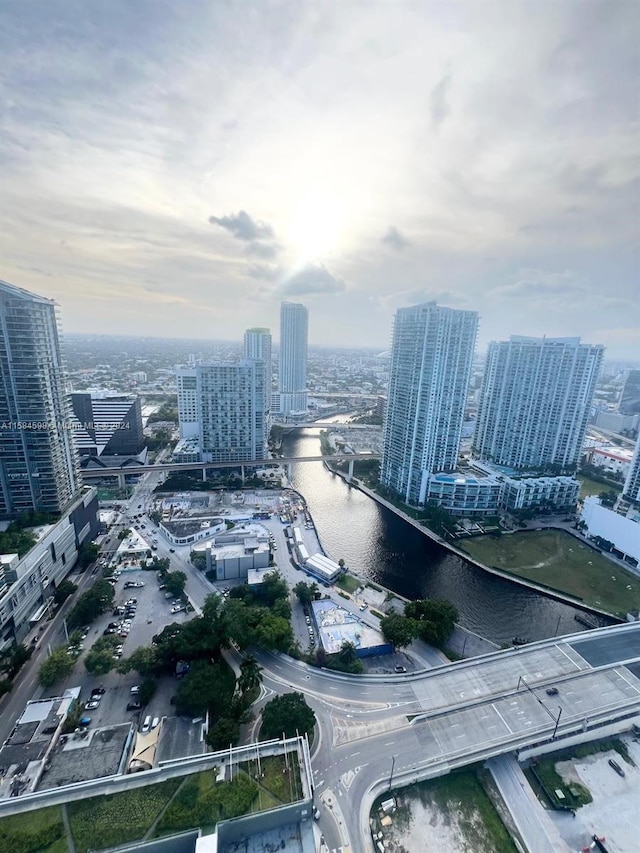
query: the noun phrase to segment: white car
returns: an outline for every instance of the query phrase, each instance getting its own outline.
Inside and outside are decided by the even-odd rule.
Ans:
[[[98,708],[99,706],[99,701],[97,700],[92,700],[85,704],[85,710],[94,710]]]
[[[185,609],[184,605],[175,605],[171,607],[171,613],[174,614],[185,610]]]

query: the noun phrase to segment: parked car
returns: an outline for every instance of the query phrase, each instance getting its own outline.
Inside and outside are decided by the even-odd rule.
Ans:
[[[406,673],[406,667],[405,667],[401,665],[398,665],[394,666],[394,671],[397,673]]]
[[[141,730],[142,733],[146,733],[150,731],[151,725],[151,715],[150,717],[149,715],[145,717]]]
[[[171,607],[171,613],[174,614],[185,610],[185,606],[183,605],[177,604]]]
[[[615,771],[620,777],[625,777],[625,772],[617,762],[613,759],[609,759],[608,763]]]
[[[547,695],[552,696],[558,695],[559,691],[557,687],[550,687],[546,689],[546,691]]]
[[[140,710],[142,706],[139,702],[129,702],[126,707],[127,712],[128,711],[136,711]]]
[[[90,700],[90,701],[86,703],[85,708],[87,710],[94,710],[98,708],[99,706],[99,700],[95,699],[97,700]]]
[[[106,689],[102,686],[98,686],[100,687],[94,688],[92,689],[91,694],[92,696],[97,695],[103,695],[106,693]]]

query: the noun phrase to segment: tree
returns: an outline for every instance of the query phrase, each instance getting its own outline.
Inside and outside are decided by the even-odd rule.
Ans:
[[[62,647],[55,649],[39,669],[38,680],[42,687],[48,688],[57,682],[67,677],[73,669],[75,661],[73,657],[68,654],[65,648]]]
[[[196,716],[204,713],[208,710],[216,718],[220,716],[230,707],[235,689],[235,675],[225,662],[212,663],[201,660],[193,663],[188,674],[180,682],[176,695],[176,709],[178,714]]]
[[[31,657],[33,653],[33,646],[28,648],[22,644],[15,644],[0,657],[0,671],[4,672],[6,676],[9,680],[13,680],[23,666]]]
[[[261,608],[255,608],[264,614],[255,628],[254,633],[254,638],[256,642],[270,649],[285,652],[289,649],[293,642],[293,635],[290,622],[286,619],[280,616],[275,615]]]
[[[618,493],[613,490],[600,492],[598,496],[603,507],[610,508],[614,506],[618,497]]]
[[[288,586],[282,575],[277,571],[272,571],[266,575],[263,581],[253,591],[254,596],[258,601],[266,606],[271,607],[279,599],[288,599],[289,591]]]
[[[156,647],[144,647],[142,646],[135,649],[129,657],[121,661],[117,668],[120,673],[126,673],[132,670],[136,671],[143,676],[155,674],[160,668],[162,663],[159,659],[158,655],[158,651]]]
[[[262,722],[260,732],[261,739],[268,740],[273,738],[292,737],[298,733],[302,735],[306,734],[310,735],[315,725],[316,719],[315,714],[306,702],[302,693],[294,692],[277,696],[265,705],[262,712]]]
[[[169,572],[165,575],[164,580],[167,592],[176,597],[182,595],[186,583],[187,577],[185,573],[181,571],[175,571],[173,572]]]
[[[308,607],[315,598],[319,590],[317,583],[314,582],[310,584],[300,580],[293,588],[293,591],[302,605]]]
[[[223,631],[226,646],[232,640],[242,649],[247,648],[253,641],[253,630],[249,622],[250,611],[241,600],[229,597],[224,605],[222,616],[224,626]]]
[[[245,695],[260,686],[262,669],[254,657],[250,656],[243,660],[240,666],[240,675],[237,684],[241,694]]]
[[[403,615],[394,612],[380,620],[380,627],[386,641],[390,643],[395,649],[408,646],[412,642],[416,635],[416,630],[415,623],[410,619]]]
[[[114,596],[114,591],[112,586],[105,580],[99,580],[88,590],[79,599],[74,607],[71,611],[67,620],[69,626],[73,628],[90,623],[99,615],[107,610],[113,602]]]
[[[209,728],[206,739],[208,745],[215,751],[227,748],[231,745],[237,744],[240,736],[240,725],[238,721],[228,717],[221,717],[214,725]]]
[[[69,580],[63,580],[56,589],[54,593],[54,598],[56,605],[61,606],[68,597],[69,597],[77,590],[77,586]]]
[[[147,705],[153,697],[157,689],[157,681],[152,678],[146,678],[140,686],[140,690],[138,695],[141,706]]]
[[[88,672],[93,675],[103,675],[111,671],[115,667],[116,660],[113,656],[115,647],[118,643],[117,637],[111,635],[97,639],[85,659],[85,667]]]
[[[81,570],[83,570],[98,558],[100,551],[100,547],[94,543],[86,543],[79,548],[78,557],[78,564]]]
[[[426,599],[409,602],[405,605],[404,614],[416,624],[416,635],[429,644],[440,647],[444,646],[455,626],[458,616],[458,611],[451,603],[445,600],[433,599]]]

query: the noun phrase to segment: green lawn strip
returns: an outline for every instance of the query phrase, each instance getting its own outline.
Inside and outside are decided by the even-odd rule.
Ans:
[[[569,808],[578,808],[592,802],[592,797],[588,789],[579,783],[572,781],[565,781],[556,769],[556,765],[560,758],[555,756],[551,758],[540,759],[529,770],[528,775],[534,791],[539,791],[541,785],[546,796],[554,807],[565,806]],[[558,792],[562,793],[563,797],[558,796]]]
[[[279,804],[286,804],[298,800],[302,795],[302,788],[296,756],[292,754],[288,760],[288,766],[283,755],[269,756],[260,760],[260,789],[267,792],[277,800]],[[258,763],[254,759],[241,765],[254,780],[258,774]]]
[[[593,495],[598,495],[606,491],[613,491],[620,492],[622,488],[622,484],[615,484],[609,481],[604,482],[600,482],[582,474],[576,476],[581,484],[580,494],[579,496],[581,500],[588,496]]]
[[[0,850],[12,853],[35,853],[40,850],[44,853],[66,853],[67,848],[65,831],[59,807],[51,807],[9,816],[0,819]]]
[[[426,807],[436,808],[446,815],[455,814],[466,842],[475,850],[489,850],[493,853],[516,853],[516,848],[510,835],[479,779],[477,773],[473,768],[465,771],[454,772],[444,777],[416,784],[397,792],[399,801],[404,801],[405,806],[410,807],[410,797],[418,797]],[[405,822],[401,811],[398,822],[400,826]],[[388,792],[380,800],[388,798]]]
[[[361,584],[359,580],[352,575],[348,574],[343,574],[335,581],[335,585],[352,594]]]
[[[640,579],[628,572],[571,535],[559,530],[544,530],[491,537],[479,537],[465,541],[462,547],[474,558],[486,565],[502,569],[516,575],[548,586],[615,614],[624,613],[631,609],[640,607]]]
[[[243,815],[251,812],[258,795],[258,785],[241,770],[232,780],[216,783],[214,770],[188,776],[158,822],[155,832],[155,837],[201,827],[204,834],[212,832],[218,821]]]
[[[77,853],[84,853],[88,850],[95,847],[98,840],[101,847],[114,846],[142,838],[157,816],[180,785],[181,779],[172,779],[157,784],[116,794],[76,801],[67,805],[69,820]]]

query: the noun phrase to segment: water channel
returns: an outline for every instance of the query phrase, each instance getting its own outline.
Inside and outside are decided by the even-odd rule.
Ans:
[[[408,598],[431,597],[449,599],[458,609],[460,623],[465,627],[499,644],[508,642],[515,636],[535,640],[584,630],[574,617],[582,611],[484,571],[452,554],[358,490],[347,485],[320,462],[293,465],[293,485],[305,497],[326,554],[336,560],[342,558],[353,571]],[[319,430],[284,435],[283,448],[285,456],[315,455],[319,452]],[[597,624],[611,624],[603,617]]]

